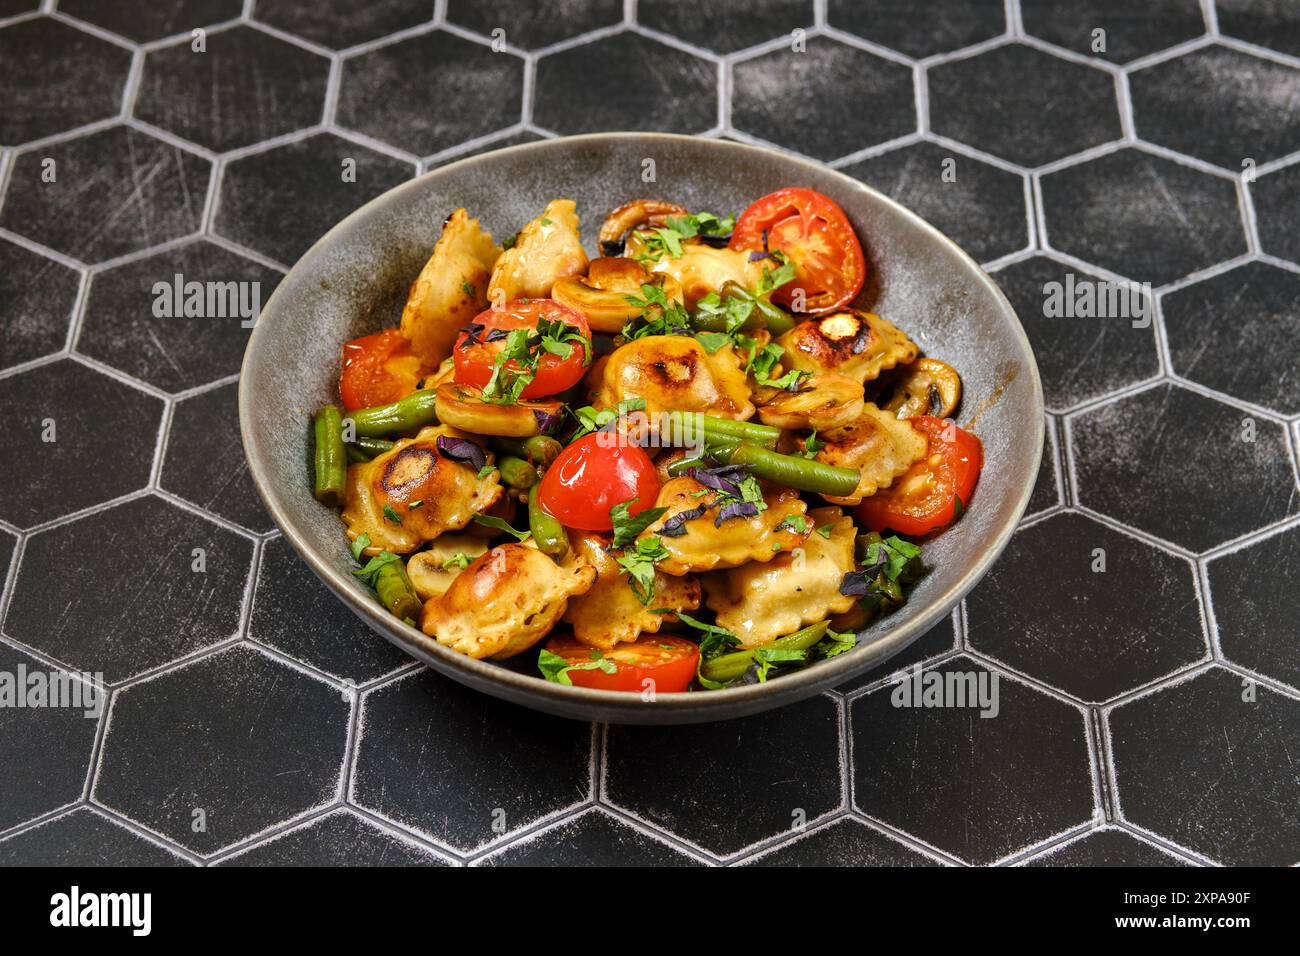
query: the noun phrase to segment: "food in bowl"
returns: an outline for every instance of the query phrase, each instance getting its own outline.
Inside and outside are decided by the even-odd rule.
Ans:
[[[482,660],[535,655],[538,676],[558,683],[645,694],[712,689],[766,680],[852,650],[869,621],[902,605],[909,585],[925,572],[921,544],[958,519],[970,503],[983,461],[981,442],[950,419],[961,398],[961,378],[951,363],[925,355],[891,319],[852,307],[869,271],[860,240],[838,204],[809,188],[785,188],[756,200],[736,219],[649,198],[624,203],[607,215],[597,238],[600,257],[586,256],[574,202],[559,198],[500,245],[464,208],[454,211],[410,292],[398,326],[342,344],[338,399],[315,414],[315,497],[339,511],[361,577],[390,612],[430,641]]]

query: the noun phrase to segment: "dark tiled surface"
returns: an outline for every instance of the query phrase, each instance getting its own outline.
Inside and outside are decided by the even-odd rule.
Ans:
[[[23,493],[5,495],[0,502],[0,517],[18,526],[29,527],[146,487],[149,476],[163,403],[156,398],[66,358],[0,379],[0,406],[8,411],[0,420],[0,436],[6,449],[8,479]]]
[[[1300,149],[1300,123],[1278,121],[1277,111],[1300,98],[1300,70],[1228,48],[1210,46],[1134,73],[1129,81],[1139,137],[1239,172],[1246,158],[1261,164]]]
[[[1151,54],[1202,35],[1205,31],[1205,23],[1197,0],[1145,0],[1140,5],[1124,0],[1027,0],[1021,4],[1022,20],[1027,33],[1072,51],[1120,63]]]
[[[0,225],[57,251],[86,262],[98,262],[197,232],[211,173],[210,163],[202,157],[131,128],[118,126],[19,154],[13,162],[11,179],[0,214]],[[54,160],[55,182],[45,182],[46,159]]]
[[[968,646],[1084,701],[1102,701],[1170,673],[1207,655],[1201,629],[1193,566],[1188,560],[1168,554],[1078,514],[1058,514],[1017,533],[1002,557],[967,600]]]
[[[703,59],[655,40],[634,34],[621,33],[578,48],[549,55],[538,61],[534,119],[539,126],[565,135],[613,129],[632,129],[686,133],[702,132],[717,124],[717,66]],[[592,61],[599,63],[599,82],[593,82]],[[610,88],[621,91],[618,97],[608,96]]]
[[[408,163],[328,133],[324,133],[242,157],[226,165],[214,221],[214,232],[290,266],[326,231],[356,208],[412,176],[414,168]]]
[[[1300,860],[1300,830],[1295,825],[1296,779],[1290,747],[1300,733],[1300,701],[1281,696],[1216,667],[1188,681],[1157,691],[1114,710],[1109,719],[1112,747],[1119,783],[1119,801],[1126,818],[1224,864],[1291,865]]]
[[[735,128],[780,146],[830,161],[868,146],[912,133],[917,126],[911,69],[834,40],[808,40],[806,53],[780,49],[733,65],[731,120]],[[870,123],[845,122],[863,103],[871,103]],[[826,116],[836,116],[836,121],[826,122]]]
[[[238,373],[250,329],[244,328],[242,316],[227,308],[225,315],[184,315],[186,292],[182,291],[182,308],[175,308],[175,295],[164,295],[168,308],[161,317],[154,311],[160,295],[154,289],[159,282],[173,290],[179,274],[183,290],[190,283],[258,283],[256,301],[250,284],[243,300],[255,319],[258,311],[251,307],[267,301],[281,277],[278,272],[204,240],[200,240],[97,273],[92,279],[76,351],[167,391],[183,391]]]
[[[977,709],[898,707],[892,701],[899,688],[887,685],[852,702],[854,804],[866,814],[971,863],[989,863],[1063,831],[1086,823],[1094,814],[1083,715],[1078,709],[1010,679],[999,679],[999,714],[982,719]],[[964,656],[937,666],[937,672],[988,673],[975,662]]]
[[[4,624],[5,633],[81,670],[102,671],[108,681],[119,681],[235,635],[238,626],[241,602],[253,551],[253,543],[156,497],[145,496],[31,536],[15,584],[15,594]],[[69,574],[67,569],[94,566],[94,574]]]
[[[1043,176],[1042,191],[1047,234],[1051,247],[1105,268],[1134,281],[1164,284],[1248,251],[1234,183],[1129,147]]]
[[[0,143],[0,433],[14,493],[0,501],[0,572],[13,553],[0,670],[33,648],[120,680],[94,797],[129,819],[84,806],[96,721],[55,709],[0,711],[0,863],[185,864],[188,852],[234,864],[708,862],[898,864],[934,862],[895,830],[965,861],[1024,860],[1051,865],[1296,862],[1296,784],[1285,749],[1296,735],[1300,692],[1292,582],[1297,551],[1294,275],[1259,262],[1186,285],[1186,275],[1244,255],[1249,221],[1265,254],[1300,264],[1300,164],[1292,157],[1296,67],[1229,48],[1239,40],[1300,55],[1300,13],[1283,0],[1217,0],[1223,43],[1176,49],[1149,68],[1117,67],[1203,32],[1199,3],[1037,0],[1019,4],[1028,35],[1093,56],[1091,67],[1007,38],[970,57],[950,53],[1007,34],[1002,0],[827,0],[831,36],[810,28],[803,54],[792,48],[810,2],[755,0],[744,8],[640,0],[625,27],[622,0],[252,3],[253,24],[206,33],[207,53],[191,50],[191,31],[243,16],[243,0],[60,0],[60,14],[0,28],[0,70],[10,69]],[[202,388],[236,372],[246,329],[152,315],[155,281],[261,281],[264,303],[278,274],[257,259],[289,264],[329,226],[375,194],[441,162],[546,135],[605,129],[666,129],[770,141],[818,158],[844,159],[903,136],[907,143],[845,166],[924,214],[998,272],[1032,339],[1054,416],[1029,513],[1065,512],[1021,531],[954,626],[950,617],[890,662],[831,694],[742,722],[673,730],[589,727],[514,709],[425,672],[398,673],[407,660],[335,601],[267,522],[242,470],[230,387]],[[987,663],[1028,672],[1034,688],[1002,678],[999,717],[892,707],[889,675],[954,652],[962,639]],[[1042,285],[1071,271],[1187,286],[1158,290],[1169,369],[1157,363],[1152,333],[1118,320],[1046,317]],[[1120,522],[1200,555],[1215,670],[1179,684],[1205,644],[1189,563],[1111,527]],[[177,141],[119,122],[131,42],[172,38],[149,56],[134,111]],[[1130,73],[1141,142],[1078,163],[1075,152],[1120,138],[1114,71]],[[1083,714],[1055,694],[1103,700],[1154,679],[1153,693],[1096,708],[1109,731],[1086,746]],[[1025,207],[1019,167],[1064,158]],[[112,374],[65,359],[11,374],[12,365],[60,355],[72,332],[75,350]],[[1169,370],[1220,400],[1165,386],[1132,389]],[[527,61],[548,45],[608,27],[605,37]],[[925,61],[923,97],[890,51]],[[155,485],[172,494],[101,507],[109,499]],[[330,58],[340,60],[337,110],[326,98]],[[85,508],[92,512],[52,529],[13,533]],[[878,830],[843,805],[846,776],[859,810],[885,824]],[[1094,546],[1106,549],[1107,573],[1080,568]],[[35,9],[35,0],[0,0],[0,17]],[[241,156],[210,163],[198,150],[238,148]],[[58,443],[40,442],[41,419],[56,418]],[[1096,26],[1107,30],[1104,54],[1084,48]],[[1237,184],[1245,155],[1267,171]],[[348,681],[365,684],[364,705],[348,706]],[[77,21],[92,22],[126,39],[91,37]],[[957,160],[955,183],[938,176],[949,153]],[[1102,519],[1077,515],[1073,488]],[[510,50],[489,49],[499,26]]]
[[[140,119],[218,152],[239,148],[320,122],[324,103],[324,87],[330,63],[325,58],[262,32],[242,26],[209,34],[204,53],[195,52],[189,40],[148,53],[133,114]]]
[[[7,92],[6,108],[0,115],[0,145],[15,145],[117,115],[131,61],[131,51],[54,20],[37,18],[0,30],[0,88]]]
[[[1025,182],[1023,177],[926,141],[894,150],[841,168],[844,172],[876,188],[924,217],[954,240],[977,261],[989,261],[1025,248],[1029,242],[1025,200]]]
[[[116,694],[92,798],[199,854],[208,854],[261,831],[282,820],[333,800],[336,794],[347,735],[349,704],[338,689],[242,645],[220,652]]]
[[[955,4],[945,0],[882,0],[867,5],[858,0],[827,0],[827,18],[830,25],[913,57],[925,57],[961,48],[999,35],[1005,31],[1005,7],[1001,0],[964,0]]]
[[[932,130],[1024,166],[1038,166],[1121,136],[1114,82],[1109,74],[1082,64],[1066,61],[1027,46],[1012,44],[929,69],[928,78]]]
[[[1193,551],[1203,551],[1300,512],[1295,478],[1281,425],[1176,386],[1162,385],[1079,415],[1071,421],[1080,502],[1102,513]]]

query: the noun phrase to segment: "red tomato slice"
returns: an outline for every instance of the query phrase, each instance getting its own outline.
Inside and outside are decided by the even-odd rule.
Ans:
[[[504,341],[485,341],[493,330],[535,329],[539,320],[560,321],[575,328],[589,341],[591,333],[586,318],[580,313],[550,299],[519,299],[507,303],[500,309],[490,308],[477,315],[473,322],[485,326],[476,343],[468,343],[468,333],[461,333],[453,350],[456,382],[484,387],[493,374],[495,357],[504,347]],[[523,390],[520,397],[528,399],[552,395],[565,390],[579,381],[585,372],[588,359],[586,348],[572,339],[568,344],[572,346],[569,357],[565,358],[546,352],[541,355],[534,378]],[[512,360],[506,367],[519,371],[519,364]]]
[[[677,636],[645,634],[635,641],[617,644],[612,650],[602,652],[603,658],[616,666],[615,673],[607,673],[597,668],[567,671],[574,686],[605,690],[640,692],[650,689],[656,693],[685,692],[695,677],[699,653],[698,645]],[[552,637],[546,648],[572,664],[587,664],[592,661],[591,648],[571,637]]]
[[[419,379],[419,360],[410,353],[409,341],[396,330],[391,329],[349,341],[342,346],[342,370],[339,386],[341,399],[347,411],[394,402],[416,390]]]
[[[864,500],[856,509],[857,518],[869,529],[880,532],[888,528],[907,535],[921,535],[950,524],[960,516],[956,501],[960,499],[962,510],[969,501],[983,464],[982,444],[977,437],[944,420],[929,416],[917,416],[909,421],[928,436],[927,454],[889,487]]]
[[[785,253],[796,266],[796,279],[773,292],[773,299],[790,308],[795,289],[803,288],[805,299],[803,311],[809,314],[823,314],[849,303],[863,287],[866,274],[866,261],[860,242],[841,207],[823,194],[806,188],[786,188],[764,196],[750,205],[737,221],[730,243],[731,249],[755,251],[765,248]]]
[[[660,490],[660,481],[653,463],[645,451],[610,432],[597,432],[583,437],[565,448],[545,472],[539,490],[539,501],[543,509],[566,526],[583,530],[604,531],[613,529],[609,510],[616,505],[636,499],[628,510],[632,516],[653,506]]]

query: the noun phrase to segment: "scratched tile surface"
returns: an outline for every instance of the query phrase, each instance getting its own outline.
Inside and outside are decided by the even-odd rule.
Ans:
[[[368,4],[275,0],[0,0],[0,428],[12,494],[0,496],[0,670],[101,672],[110,692],[104,709],[0,708],[0,864],[567,865],[1293,864],[1300,860],[1300,783],[1287,748],[1300,734],[1298,442],[1300,438],[1300,136],[1300,7],[1274,0],[1072,0],[757,0],[741,5],[680,0],[382,0]],[[259,506],[239,448],[233,401],[247,327],[153,309],[159,281],[260,281],[263,303],[295,259],[338,219],[394,184],[457,159],[554,135],[611,129],[668,130],[766,145],[824,161],[907,204],[960,242],[1007,291],[1037,354],[1049,411],[1043,463],[1024,523],[991,573],[956,611],[890,664],[808,702],[715,727],[595,727],[519,710],[430,673],[363,628],[296,557]],[[895,706],[898,672],[998,678],[998,715]],[[1049,287],[1138,281],[1138,321],[1048,310]]]

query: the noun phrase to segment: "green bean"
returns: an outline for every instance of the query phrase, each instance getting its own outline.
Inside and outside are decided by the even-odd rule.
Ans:
[[[839,467],[798,456],[782,454],[744,442],[732,444],[719,444],[709,447],[710,455],[725,464],[745,464],[755,476],[798,490],[833,496],[844,497],[851,495],[858,485],[860,475],[856,469]]]
[[[314,495],[317,500],[332,507],[340,506],[345,499],[347,458],[342,437],[342,417],[338,408],[332,404],[319,409],[314,418]]]
[[[510,455],[525,459],[535,464],[548,465],[554,461],[563,449],[561,443],[554,438],[546,435],[537,435],[527,438],[493,437],[490,442],[499,454]]]
[[[795,323],[789,314],[779,307],[775,305],[765,296],[757,296],[742,287],[736,286],[732,293],[743,299],[754,302],[755,306],[755,311],[761,315],[768,331],[774,339],[793,328]]]
[[[721,298],[736,298],[753,303],[754,309],[738,329],[728,329],[729,317],[724,313],[709,315],[698,314],[691,317],[691,325],[699,331],[716,332],[738,331],[747,333],[765,327],[774,338],[794,327],[794,321],[784,310],[770,302],[766,296],[756,296],[734,281],[728,281],[720,291]]]
[[[354,463],[361,464],[369,462],[372,457],[368,455],[357,445],[349,443],[345,445],[345,450],[348,460]]]
[[[687,411],[668,411],[659,416],[658,427],[661,434],[667,433],[685,443],[701,436],[706,443],[715,442],[743,441],[769,448],[774,448],[780,436],[780,429],[752,422],[713,417]]]
[[[356,436],[375,438],[395,433],[409,431],[437,421],[434,389],[428,389],[415,392],[390,404],[359,409],[348,415],[353,422]]]
[[[742,677],[753,661],[755,648],[750,648],[721,655],[702,664],[700,670],[701,675],[711,681],[726,683]],[[777,639],[765,646],[773,649],[803,651],[812,647],[822,638],[829,625],[829,621],[822,621],[785,636]]]
[[[381,566],[375,574],[374,586],[382,604],[399,619],[418,621],[422,608],[422,604],[407,574],[403,561],[399,559],[390,561]]]
[[[346,444],[347,457],[352,461],[358,463],[365,463],[393,448],[394,442],[382,439],[365,437],[359,437],[353,442]]]
[[[537,482],[537,472],[535,467],[526,460],[512,455],[506,455],[497,460],[496,465],[500,473],[502,481],[511,488],[526,489],[533,487]]]
[[[569,545],[567,534],[561,522],[543,510],[539,498],[540,483],[532,485],[528,499],[528,507],[529,525],[533,538],[539,549],[556,560],[561,560],[568,553]]]

